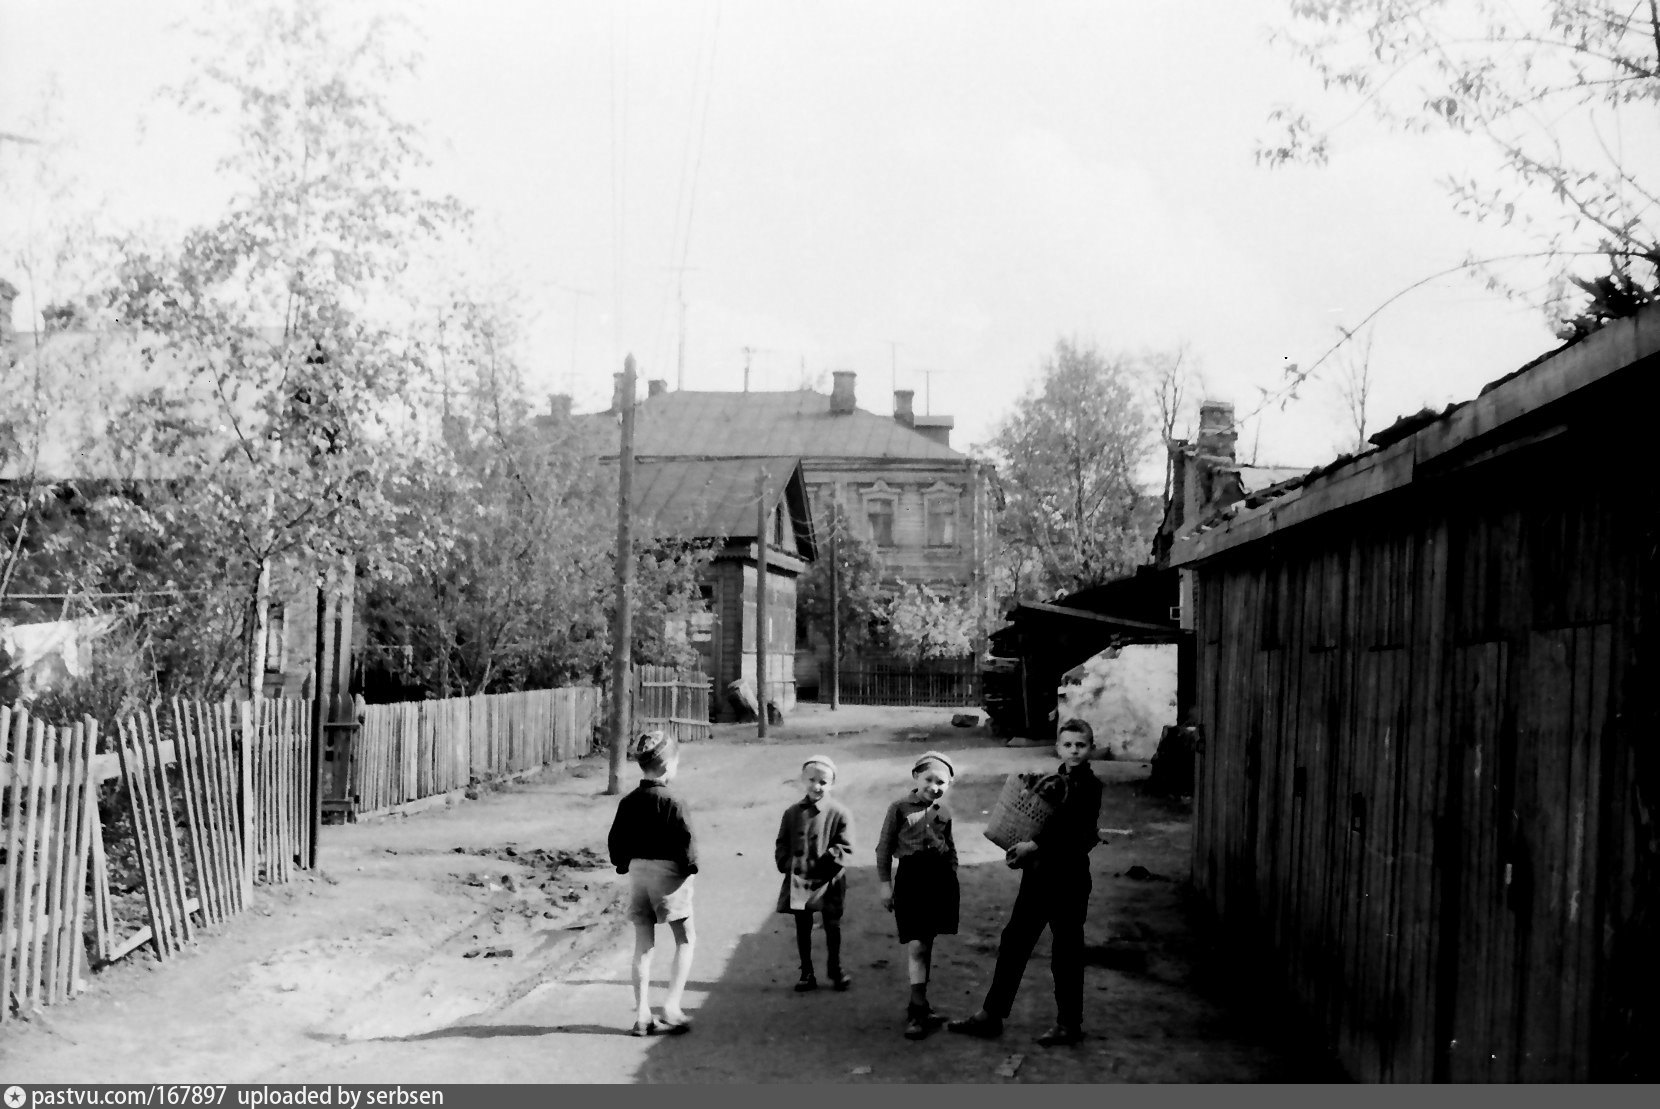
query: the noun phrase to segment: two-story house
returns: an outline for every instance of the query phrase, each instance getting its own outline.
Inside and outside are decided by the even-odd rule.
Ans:
[[[884,564],[887,584],[920,583],[942,594],[970,597],[990,607],[992,538],[990,467],[951,447],[952,417],[914,413],[912,390],[895,390],[891,415],[878,415],[856,406],[854,372],[837,371],[832,391],[730,392],[669,391],[664,381],[652,380],[635,416],[635,454],[642,460],[799,457],[814,518],[827,525],[838,502],[858,534],[876,547]],[[828,629],[801,627],[796,656],[803,686],[814,682],[817,664],[828,657]]]

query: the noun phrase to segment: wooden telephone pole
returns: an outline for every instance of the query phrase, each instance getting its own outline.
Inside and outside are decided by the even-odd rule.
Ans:
[[[842,524],[842,513],[838,486],[832,506],[830,537],[830,595],[831,617],[831,648],[830,671],[831,695],[830,705],[832,712],[840,708],[840,609],[839,536]]]
[[[616,795],[621,789],[620,781],[629,732],[632,684],[631,676],[632,612],[631,596],[634,572],[631,531],[633,508],[632,499],[636,372],[635,359],[630,353],[625,360],[620,399],[621,436],[619,459],[618,519],[615,561],[616,596],[614,617],[611,677],[612,693],[608,794]]]
[[[760,739],[768,736],[768,719],[766,689],[767,641],[767,569],[769,542],[770,520],[767,508],[767,473],[764,466],[757,478],[757,567],[755,635],[756,655],[757,734]]]

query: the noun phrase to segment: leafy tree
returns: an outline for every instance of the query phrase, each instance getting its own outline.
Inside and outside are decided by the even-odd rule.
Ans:
[[[873,629],[885,616],[881,584],[885,569],[876,548],[857,533],[842,505],[832,503],[814,506],[821,528],[818,559],[809,564],[798,585],[798,612],[806,627],[826,640],[830,639],[832,607],[830,572],[834,545],[838,575],[840,658],[858,651],[871,641]]]
[[[1094,346],[1062,339],[1044,366],[1041,379],[1020,398],[1012,412],[998,425],[990,441],[1006,503],[998,521],[999,557],[1004,583],[1015,598],[1047,598],[1123,576],[1146,558],[1155,509],[1139,486],[1135,474],[1154,445],[1152,422],[1137,389],[1137,367],[1127,358],[1107,355]]]
[[[971,598],[940,595],[923,585],[900,582],[897,590],[884,606],[888,647],[894,655],[913,663],[929,660],[966,658],[973,654],[982,623],[981,616]]]
[[[434,349],[444,384],[436,433],[424,448],[420,471],[405,472],[391,492],[421,551],[404,578],[375,585],[364,608],[371,658],[401,679],[402,691],[453,696],[599,680],[609,655],[614,573],[615,469],[601,465],[585,431],[567,415],[532,417],[520,369],[512,356],[514,331],[512,306],[458,298],[443,312]],[[667,541],[636,551],[634,653],[641,664],[689,665],[697,652],[675,629],[703,605],[695,577],[707,552],[695,544]]]
[[[463,215],[455,202],[427,195],[411,179],[423,163],[415,131],[391,109],[392,82],[414,66],[388,19],[357,21],[318,0],[248,6],[207,24],[194,76],[172,94],[185,110],[229,121],[230,149],[219,168],[232,193],[223,214],[171,244],[128,241],[111,304],[161,379],[156,389],[135,396],[123,422],[135,430],[133,450],[190,479],[190,512],[224,542],[226,571],[248,598],[247,674],[250,687],[259,684],[271,568],[277,562],[304,558],[319,566],[359,556],[371,573],[399,575],[413,554],[399,505],[386,495],[410,461],[398,450],[411,417],[410,384],[427,366],[426,351],[407,325],[408,290],[399,286],[415,244],[454,224]]]
[[[1653,299],[1660,273],[1660,201],[1649,178],[1654,168],[1647,143],[1626,143],[1624,135],[1649,135],[1660,94],[1660,9],[1653,3],[1615,3],[1610,0],[1547,0],[1519,5],[1502,0],[1426,0],[1291,0],[1292,28],[1277,37],[1320,76],[1345,118],[1365,109],[1388,127],[1408,132],[1449,132],[1481,143],[1493,158],[1493,175],[1450,172],[1443,181],[1458,212],[1515,229],[1531,247],[1506,259],[1468,259],[1462,268],[1485,273],[1490,284],[1517,296],[1526,292],[1516,279],[1501,279],[1489,263],[1504,262],[1513,274],[1524,257],[1540,264],[1549,290],[1543,301],[1567,339]],[[1329,157],[1331,132],[1298,107],[1281,107],[1271,114],[1279,133],[1259,147],[1258,159],[1272,165],[1294,162],[1322,163]],[[1565,305],[1570,283],[1589,297],[1576,308]]]

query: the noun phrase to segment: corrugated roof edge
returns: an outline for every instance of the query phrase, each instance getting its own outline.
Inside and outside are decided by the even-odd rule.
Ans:
[[[1413,482],[1418,467],[1476,439],[1489,436],[1513,421],[1660,352],[1660,306],[1642,307],[1635,316],[1609,322],[1596,332],[1555,349],[1483,387],[1476,398],[1454,404],[1426,421],[1422,412],[1398,421],[1391,429],[1404,432],[1393,437],[1380,432],[1381,445],[1356,455],[1343,455],[1297,479],[1267,489],[1248,501],[1228,507],[1217,520],[1174,542],[1170,565],[1192,565],[1330,512],[1401,488]]]

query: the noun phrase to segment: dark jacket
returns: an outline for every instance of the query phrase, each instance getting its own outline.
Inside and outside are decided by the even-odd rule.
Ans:
[[[1088,761],[1072,771],[1060,770],[1066,781],[1066,793],[1056,814],[1032,840],[1040,847],[1034,861],[1039,869],[1051,872],[1087,869],[1089,852],[1099,843],[1098,824],[1103,789]]]
[[[696,843],[685,806],[664,784],[655,779],[643,779],[636,789],[623,797],[619,803],[608,838],[610,860],[619,873],[626,873],[630,862],[636,858],[669,860],[678,864],[682,874],[690,875],[698,872]]]

